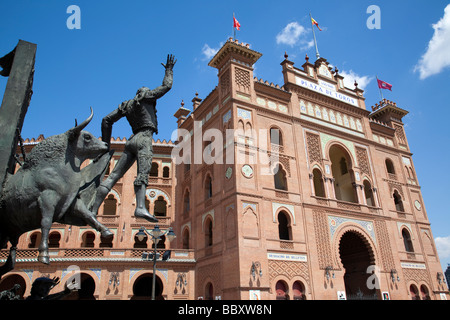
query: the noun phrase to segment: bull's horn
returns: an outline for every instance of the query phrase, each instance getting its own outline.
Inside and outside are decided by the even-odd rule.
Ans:
[[[74,133],[78,133],[82,130],[89,124],[93,117],[93,111],[92,107],[90,107],[91,113],[89,117],[81,123],[82,124],[77,125],[72,129]]]

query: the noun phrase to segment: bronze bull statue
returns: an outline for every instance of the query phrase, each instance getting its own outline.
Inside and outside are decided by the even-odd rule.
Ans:
[[[9,240],[11,244],[10,252],[6,262],[0,269],[0,277],[14,268],[16,257],[16,247],[19,237],[24,233],[41,227],[42,234],[39,250],[38,261],[49,265],[48,238],[50,229],[53,222],[82,226],[89,225],[101,233],[101,237],[109,237],[113,236],[110,230],[99,222],[94,214],[90,212],[87,208],[95,197],[96,189],[101,181],[112,156],[112,151],[108,152],[108,145],[82,129],[93,119],[93,113],[91,108],[91,114],[85,121],[64,133],[49,137],[34,147],[16,173],[7,177],[0,195],[0,248],[4,247]],[[87,159],[97,159],[82,170],[80,166]]]

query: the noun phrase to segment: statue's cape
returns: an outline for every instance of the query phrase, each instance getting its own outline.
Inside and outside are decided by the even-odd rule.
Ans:
[[[81,170],[81,180],[80,187],[79,196],[84,203],[88,209],[95,199],[97,189],[102,181],[106,171],[108,167],[113,154],[114,154],[114,150],[110,150],[109,152],[101,156],[97,161],[93,161],[87,166]]]
[[[80,171],[81,178],[80,181],[80,186],[73,199],[71,208],[69,208],[69,211],[72,210],[75,201],[80,200],[84,203],[87,208],[90,208],[95,200],[96,196],[97,190],[104,177],[106,171],[108,167],[113,154],[114,154],[114,150],[110,150],[109,152],[101,156],[97,161],[93,161],[87,166]],[[60,222],[73,225],[82,226],[86,225],[86,222],[80,218],[76,217],[72,215],[68,215],[66,211],[62,218]]]

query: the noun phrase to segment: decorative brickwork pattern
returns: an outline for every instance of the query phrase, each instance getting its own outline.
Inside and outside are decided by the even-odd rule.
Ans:
[[[280,275],[283,275],[290,279],[294,278],[295,276],[299,276],[303,278],[307,283],[310,287],[310,281],[308,264],[305,262],[283,261],[279,260],[269,260],[269,281],[272,283],[275,278]]]
[[[320,164],[322,163],[321,146],[320,141],[320,137],[317,135],[307,132],[306,135],[307,146],[308,150],[308,154],[309,162],[311,163],[316,162]]]
[[[221,75],[220,82],[221,96],[223,97],[229,93],[230,89],[230,73],[228,69],[222,76]]]
[[[329,229],[328,224],[327,217],[324,211],[314,210],[313,213],[314,226],[315,238],[316,236],[317,255],[319,262],[319,268],[324,269],[328,266],[333,266],[331,250]]]
[[[404,279],[404,280],[407,284],[409,281],[413,281],[417,284],[422,281],[427,283],[428,287],[431,287],[431,283],[429,274],[428,270],[424,269],[423,269],[402,268]]]
[[[276,153],[268,152],[269,160],[270,160],[270,164],[271,168],[274,164],[280,163],[286,172],[289,177],[291,176],[290,159],[288,156]]]
[[[399,125],[394,125],[395,133],[395,135],[399,144],[404,145],[406,145],[406,138],[404,132],[403,127]]]
[[[197,278],[197,282],[196,287],[199,288],[204,288],[208,279],[211,281],[214,288],[214,292],[218,294],[222,291],[222,285],[221,281],[222,277],[221,272],[221,265],[222,264],[218,263],[211,264],[199,267],[196,273]],[[200,291],[198,295],[202,295],[205,293]]]
[[[388,183],[390,191],[391,197],[394,192],[394,189],[398,190],[403,200],[404,198],[405,200],[404,192],[403,194],[402,184],[398,182],[392,181],[388,181]]]
[[[235,75],[235,81],[240,91],[241,90],[247,93],[250,89],[250,72],[239,68],[236,68]]]
[[[375,230],[378,241],[379,249],[382,259],[383,267],[385,271],[389,271],[395,268],[394,259],[392,254],[392,250],[390,242],[389,235],[385,221],[381,220],[375,220]]]
[[[359,165],[361,173],[364,174],[365,174],[369,177],[371,177],[371,173],[370,166],[368,158],[366,149],[361,148],[359,147],[354,148],[356,149],[357,161]]]

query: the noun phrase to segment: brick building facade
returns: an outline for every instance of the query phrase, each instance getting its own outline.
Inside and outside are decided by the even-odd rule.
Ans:
[[[253,67],[262,54],[230,38],[208,64],[218,70],[218,85],[203,100],[196,95],[192,101],[193,111],[181,105],[176,114],[179,138],[174,142],[154,142],[154,162],[147,192],[149,209],[158,216],[161,229],[173,226],[177,237],[174,242],[161,244],[160,251],[172,250],[171,258],[157,264],[157,296],[166,299],[336,299],[340,298],[441,299],[448,297],[447,285],[437,278],[442,271],[402,122],[407,112],[391,101],[382,100],[368,111],[363,93],[356,83],[353,89],[344,87],[343,78],[337,69],[331,69],[327,60],[321,57],[312,64],[307,57],[301,67],[296,67],[286,54],[281,66],[285,84],[279,86],[253,77]],[[77,297],[103,299],[147,299],[152,270],[152,264],[141,260],[142,252],[150,249],[151,243],[140,243],[135,237],[141,225],[151,229],[153,225],[134,217],[134,199],[133,184],[136,168],[132,167],[113,189],[100,210],[98,218],[116,233],[111,243],[106,243],[88,227],[53,226],[51,265],[46,266],[36,262],[38,231],[25,234],[20,238],[17,268],[2,279],[1,290],[14,282],[22,283],[27,297],[33,280],[42,275],[59,276],[62,283],[54,290],[62,289],[73,265],[77,266],[83,283]],[[125,142],[117,139],[111,142],[116,151],[111,166],[119,156]],[[26,141],[29,149],[36,141]],[[5,260],[7,251],[3,249],[1,258]]]

